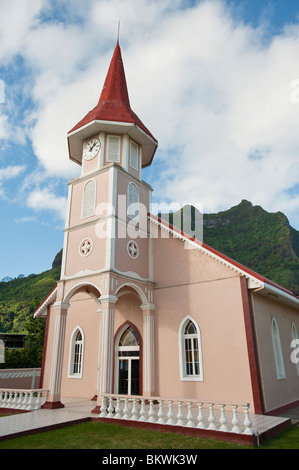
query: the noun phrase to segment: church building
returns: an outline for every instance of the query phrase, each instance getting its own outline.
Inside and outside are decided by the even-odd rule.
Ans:
[[[81,167],[79,176],[69,182],[68,205],[65,228],[61,277],[54,289],[35,312],[35,317],[44,317],[46,322],[44,351],[40,387],[49,390],[44,407],[52,409],[63,407],[65,398],[83,398],[93,400],[96,412],[101,409],[103,397],[107,395],[137,397],[150,401],[151,397],[186,401],[249,404],[252,413],[261,414],[273,413],[299,405],[299,368],[292,344],[297,344],[299,327],[299,298],[285,289],[176,228],[151,213],[152,187],[142,180],[142,169],[152,164],[159,143],[131,108],[120,47],[117,42],[98,104],[67,133],[69,158]]]

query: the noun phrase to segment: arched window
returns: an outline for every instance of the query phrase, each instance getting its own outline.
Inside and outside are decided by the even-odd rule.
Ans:
[[[69,377],[75,377],[82,378],[83,356],[83,349],[84,341],[82,329],[78,327],[73,333],[71,340],[70,353]]]
[[[180,370],[181,380],[203,380],[202,354],[201,347],[201,340],[199,328],[194,319],[188,317],[181,323],[179,332],[180,352]]]
[[[122,351],[122,348],[126,348],[131,347],[136,348],[133,350],[138,350],[139,352],[139,340],[137,335],[133,328],[129,326],[126,329],[122,335],[119,341],[119,351]]]
[[[286,377],[285,372],[283,357],[280,338],[279,329],[276,321],[274,317],[272,319],[272,337],[274,353],[276,366],[277,376],[278,379],[283,379]]]
[[[133,183],[129,183],[128,188],[128,201],[127,216],[134,219],[138,217],[139,213],[139,191],[137,186]]]
[[[96,185],[95,181],[91,180],[86,183],[83,192],[82,215],[82,218],[86,218],[95,215],[96,192]]]
[[[292,323],[292,347],[296,347],[298,350],[298,346],[299,340],[298,333],[296,327],[294,323]],[[295,354],[295,360],[294,362],[296,363],[297,373],[299,376],[299,361],[297,357],[297,354]]]

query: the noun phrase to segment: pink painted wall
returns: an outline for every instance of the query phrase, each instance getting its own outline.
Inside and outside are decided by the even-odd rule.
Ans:
[[[89,180],[93,180],[97,182],[96,199],[96,207],[100,204],[108,201],[109,174],[108,169],[104,169],[83,178],[78,179],[73,181],[70,216],[70,226],[78,225],[83,222],[88,222],[96,217],[89,217],[85,219],[81,219],[82,211],[82,207],[84,187]]]
[[[154,260],[156,285],[155,289],[156,319],[156,371],[157,395],[165,397],[173,396],[193,399],[234,401],[253,404],[247,348],[239,276],[231,270],[196,250],[184,250],[184,245],[180,240],[171,238],[167,241],[159,239],[154,240]],[[178,335],[181,322],[189,314],[198,324],[201,331],[203,363],[203,381],[190,382],[180,378],[179,341]]]
[[[65,343],[63,364],[62,373],[62,379],[61,390],[62,396],[79,398],[83,397],[92,399],[97,393],[97,381],[98,353],[99,349],[98,345],[99,327],[99,323],[100,319],[97,313],[97,305],[93,299],[86,293],[76,293],[71,300],[67,315],[67,320],[65,336]],[[82,378],[68,378],[69,372],[70,345],[73,332],[79,325],[84,333],[84,349]]]
[[[100,238],[97,237],[94,224],[81,229],[71,231],[68,235],[68,242],[66,264],[65,272],[66,276],[71,276],[84,271],[97,271],[104,268],[106,263],[106,239]],[[79,252],[79,247],[82,241],[87,238],[91,239],[93,243],[93,249],[90,255],[86,257],[82,257]]]
[[[293,350],[291,347],[292,335],[292,323],[293,321],[299,333],[299,320],[298,311],[292,308],[282,304],[268,297],[262,296],[257,293],[252,295],[252,303],[256,328],[257,344],[260,360],[259,364],[261,369],[264,399],[266,411],[274,410],[287,404],[295,402],[299,400],[299,378],[296,366],[291,360],[290,356]],[[276,369],[274,352],[272,338],[272,316],[276,320],[279,330],[285,370],[286,378],[282,379],[278,379]]]

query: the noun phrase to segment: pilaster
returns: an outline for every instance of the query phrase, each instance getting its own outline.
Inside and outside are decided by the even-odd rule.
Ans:
[[[143,312],[143,343],[144,347],[143,368],[143,396],[149,397],[154,395],[155,389],[155,315],[156,305],[149,303],[141,305],[141,308]]]
[[[113,367],[113,362],[114,358],[113,347],[114,323],[115,305],[118,300],[116,296],[110,295],[104,295],[99,298],[102,307],[97,311],[100,315],[100,323],[99,342],[100,346],[99,357],[99,375],[98,396],[97,409],[101,404],[101,397],[103,393],[112,393]]]
[[[56,302],[53,306],[56,311],[55,319],[53,351],[52,353],[51,372],[48,397],[46,402],[43,406],[43,408],[54,409],[64,407],[64,406],[61,402],[61,381],[63,357],[64,350],[65,334],[67,311],[70,305],[62,302]]]

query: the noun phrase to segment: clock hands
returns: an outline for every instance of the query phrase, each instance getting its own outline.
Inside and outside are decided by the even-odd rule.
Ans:
[[[92,151],[93,149],[97,144],[97,142],[96,142],[92,144],[91,145],[89,149],[89,151]]]
[[[91,139],[90,141],[85,144],[84,152],[85,154],[85,159],[90,159],[92,158],[99,152],[101,144],[99,140],[97,139]]]

